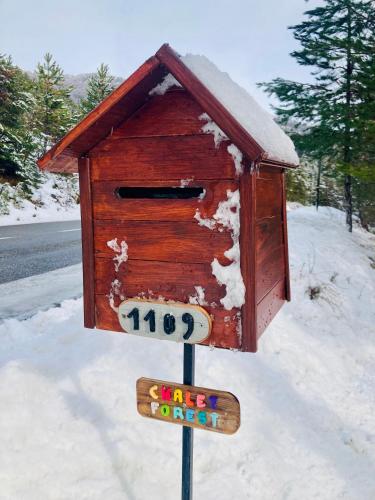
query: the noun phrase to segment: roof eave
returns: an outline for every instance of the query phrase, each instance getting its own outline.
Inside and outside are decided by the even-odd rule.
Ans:
[[[65,168],[61,169],[54,166],[54,162],[61,157],[70,157],[77,158],[83,155],[96,144],[94,143],[84,151],[84,149],[75,147],[75,142],[85,134],[87,134],[92,127],[98,124],[101,119],[111,110],[117,105],[147,77],[149,77],[156,69],[160,67],[160,61],[153,55],[93,110],[82,120],[75,126],[57,143],[40,158],[37,162],[39,167],[46,170],[64,172],[68,171]],[[98,136],[97,142],[101,141],[110,131],[110,126],[106,131]]]

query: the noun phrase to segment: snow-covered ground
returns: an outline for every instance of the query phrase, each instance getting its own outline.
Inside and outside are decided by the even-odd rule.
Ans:
[[[51,174],[44,174],[44,181],[39,188],[34,190],[33,194],[30,201],[18,195],[17,188],[7,185],[6,189],[8,190],[10,199],[7,203],[6,212],[4,215],[4,210],[0,210],[0,226],[41,222],[76,220],[80,219],[80,208],[77,202],[78,196],[78,180],[73,177],[68,177],[58,176]]]
[[[241,402],[242,422],[239,431],[231,436],[195,431],[194,472],[194,498],[213,500],[339,500],[374,500],[375,494],[375,237],[357,228],[351,236],[345,229],[342,213],[331,209],[298,208],[289,212],[290,253],[293,301],[284,307],[265,333],[256,355],[197,347],[196,385],[232,391]],[[181,378],[182,345],[106,332],[86,330],[82,327],[82,299],[65,301],[61,307],[38,313],[27,321],[7,320],[0,326],[1,345],[0,364],[0,500],[146,500],[174,500],[180,496],[181,427],[139,417],[136,410],[135,383],[137,378],[143,376],[179,382]]]
[[[27,319],[40,310],[45,310],[53,306],[60,304],[64,299],[82,296],[82,264],[76,264],[41,274],[36,275],[6,283],[0,284],[0,323],[7,319],[12,318]]]

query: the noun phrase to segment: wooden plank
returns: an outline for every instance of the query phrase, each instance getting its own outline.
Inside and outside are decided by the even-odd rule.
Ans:
[[[285,266],[285,286],[286,300],[290,301],[291,299],[290,274],[289,263],[288,240],[287,223],[286,196],[286,185],[285,178],[286,174],[285,171],[282,174],[282,207],[283,229],[284,250]]]
[[[130,260],[122,264],[116,273],[113,258],[103,258],[95,257],[96,283],[96,292],[100,294],[109,294],[111,290],[113,281],[116,279],[120,282],[118,288],[118,294],[128,298],[145,296],[151,298],[157,298],[161,296],[166,300],[171,300],[188,303],[191,297],[197,296],[196,286],[202,287],[205,291],[205,302],[210,304],[215,303],[219,305],[221,300],[225,295],[225,287],[219,284],[212,274],[211,263],[179,263],[152,261]]]
[[[228,311],[211,306],[203,306],[206,311],[212,316],[212,331],[210,336],[206,340],[202,342],[202,345],[213,346],[220,348],[231,349],[240,349],[239,338],[239,311],[235,309],[231,311]],[[114,332],[124,333],[119,322],[117,312],[113,310],[110,304],[109,299],[107,294],[98,294],[95,296],[96,310],[96,327],[100,329],[107,330]],[[117,301],[115,307],[119,304]]]
[[[213,120],[248,158],[253,161],[261,158],[266,153],[260,146],[219,101],[202,83],[190,70],[168,44],[164,44],[155,55],[168,69],[174,76],[194,97],[197,101]]]
[[[271,251],[265,254],[261,258],[257,254],[257,262],[256,266],[257,280],[256,303],[259,303],[263,298],[274,286],[280,280],[285,278],[284,248],[282,244]]]
[[[256,237],[256,245],[258,260],[261,260],[265,258],[267,254],[272,252],[276,248],[283,246],[283,231],[282,220],[280,216],[268,219],[262,219],[256,223],[255,229]]]
[[[236,397],[228,392],[187,385],[146,378],[139,378],[136,385],[138,411],[141,416],[198,429],[207,430],[227,434],[234,434],[240,426],[240,404]]]
[[[154,56],[149,59],[80,122],[37,162],[40,168],[52,171],[65,171],[60,168],[61,161],[58,168],[55,164],[56,159],[64,154],[68,148],[76,153],[75,156],[78,157],[87,152],[98,142],[110,132],[111,128],[116,126],[130,114],[136,110],[148,96],[148,92],[165,74],[165,69],[161,67],[158,59]]]
[[[130,260],[151,260],[171,262],[184,262],[211,263],[215,257],[221,262],[227,264],[231,263],[224,257],[223,253],[233,246],[231,235],[228,231],[222,232],[209,230],[195,222],[128,221],[115,222],[96,220],[94,224],[95,246],[96,257],[114,257],[113,250],[107,246],[107,242],[116,238],[118,242],[126,241],[128,248],[128,256]]]
[[[245,303],[242,307],[241,313],[242,331],[242,339],[241,350],[248,352],[256,352],[257,348],[256,341],[256,309],[255,305],[256,289],[256,268],[255,261],[256,257],[255,250],[255,218],[256,196],[256,176],[255,171],[251,173],[249,168],[246,168],[240,179],[240,201],[241,205],[240,214],[240,237],[241,271],[245,285],[246,290],[245,295]]]
[[[268,326],[282,306],[285,300],[285,285],[284,278],[278,282],[270,292],[264,297],[257,307],[257,337],[259,338]]]
[[[219,203],[227,198],[227,190],[235,191],[238,187],[238,182],[218,181],[213,182],[197,181],[190,186],[199,186],[205,189],[205,194],[203,198],[179,199],[130,199],[120,198],[115,194],[118,187],[130,185],[129,181],[120,180],[103,182],[97,181],[92,184],[93,196],[93,209],[95,219],[112,220],[126,220],[181,221],[199,222],[194,218],[198,210],[202,219],[212,218],[216,211]],[[146,187],[154,183],[145,178],[135,183],[139,186]],[[207,238],[209,239],[210,230],[206,228]],[[168,181],[163,181],[164,186],[171,185]],[[179,185],[179,182],[173,182],[174,185]]]
[[[265,179],[272,180],[274,175],[275,174],[279,174],[281,169],[266,165],[265,164],[261,162],[258,166],[256,176],[257,176],[257,180],[260,179]]]
[[[80,204],[81,216],[82,240],[83,285],[84,321],[85,328],[95,328],[95,291],[94,286],[95,280],[94,257],[93,225],[90,174],[90,162],[88,158],[79,158],[79,165]]]
[[[130,179],[149,180],[172,179],[179,180],[188,178],[203,179],[236,179],[234,163],[232,158],[227,151],[228,142],[224,141],[216,149],[212,136],[206,135],[186,136],[129,138],[103,141],[100,147],[91,153],[92,163],[93,180],[120,180],[124,181]]]
[[[275,174],[274,173],[271,178],[257,178],[257,193],[256,216],[256,220],[269,217],[281,217],[282,213],[282,194],[281,173]]]
[[[202,133],[202,127],[206,122],[198,119],[204,112],[200,105],[194,100],[190,94],[183,90],[169,91],[164,95],[155,95],[143,106],[126,121],[119,126],[113,133],[112,138],[129,137],[161,136],[170,135],[189,135]]]

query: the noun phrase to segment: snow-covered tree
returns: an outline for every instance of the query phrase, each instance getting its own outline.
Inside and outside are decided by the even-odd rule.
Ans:
[[[84,116],[97,106],[106,97],[113,91],[114,87],[113,83],[114,81],[114,77],[110,75],[108,65],[101,63],[96,72],[90,78],[87,85],[87,94],[86,98],[82,99],[80,103],[80,107],[82,115]]]
[[[65,134],[69,130],[76,120],[72,103],[69,97],[70,96],[71,88],[64,86],[64,78],[63,71],[53,58],[51,54],[47,53],[42,63],[38,63],[35,78],[35,107],[33,117],[33,125],[35,132],[39,138],[39,146],[40,154],[42,154]]]
[[[374,148],[374,124],[375,108],[374,91],[375,7],[373,0],[325,0],[324,4],[305,13],[306,19],[301,23],[290,28],[302,47],[291,54],[299,64],[313,67],[312,75],[315,80],[311,83],[300,83],[278,78],[269,83],[260,84],[270,93],[277,96],[281,104],[276,109],[277,115],[285,124],[292,118],[303,130],[299,138],[295,137],[299,151],[309,155],[319,161],[324,161],[336,170],[336,175],[342,179],[348,228],[352,230],[353,201],[352,197],[353,175],[358,181],[357,168],[366,164],[374,168],[371,152]]]
[[[23,163],[24,129],[24,117],[32,102],[32,95],[31,91],[32,85],[31,81],[24,72],[14,65],[10,57],[4,55],[0,55],[0,173],[6,176],[18,174]]]

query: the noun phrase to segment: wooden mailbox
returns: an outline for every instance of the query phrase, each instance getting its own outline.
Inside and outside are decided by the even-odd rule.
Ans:
[[[212,321],[211,333],[202,344],[253,352],[257,350],[257,340],[285,301],[290,299],[285,192],[285,169],[296,167],[298,163],[291,141],[265,112],[239,87],[202,57],[181,57],[166,44],[39,160],[40,168],[55,172],[79,172],[81,204],[84,286],[84,322],[86,327],[124,332],[118,314],[120,304],[127,300],[157,300],[161,303],[193,304],[204,309]],[[215,76],[223,82],[215,86]]]

